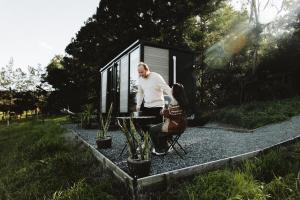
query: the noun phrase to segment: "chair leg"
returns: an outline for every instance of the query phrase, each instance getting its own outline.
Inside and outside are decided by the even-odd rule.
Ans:
[[[180,156],[181,159],[183,159],[183,157],[179,152],[174,146],[174,144],[172,147],[176,153],[176,154]]]
[[[179,154],[179,152],[175,149],[175,147],[176,143],[179,147],[184,153],[184,154],[188,154],[187,153],[182,146],[178,141],[180,137],[180,135],[177,135],[173,138],[171,138],[172,142],[173,142],[172,147],[176,152],[178,152],[177,154]]]
[[[184,153],[187,154],[187,153],[178,141],[176,141],[177,145],[181,148]]]
[[[124,151],[127,146],[127,143],[126,143],[123,148],[119,156],[119,158],[123,155]]]

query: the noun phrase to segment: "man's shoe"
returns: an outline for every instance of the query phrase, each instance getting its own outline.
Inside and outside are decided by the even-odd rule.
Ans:
[[[163,152],[157,152],[153,147],[152,152],[153,154],[159,156],[165,155],[167,153]]]

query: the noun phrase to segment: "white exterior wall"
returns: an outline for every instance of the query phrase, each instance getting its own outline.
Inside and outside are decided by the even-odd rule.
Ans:
[[[144,46],[144,62],[149,65],[150,71],[151,71],[159,73],[164,79],[168,85],[169,81],[169,50],[167,49],[158,48],[154,47]]]

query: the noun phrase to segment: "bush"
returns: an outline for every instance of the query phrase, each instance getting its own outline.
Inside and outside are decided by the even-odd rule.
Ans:
[[[181,197],[185,199],[191,199],[212,200],[219,199],[217,200],[236,199],[265,199],[265,195],[264,195],[260,185],[250,176],[241,172],[233,172],[226,170],[212,172],[206,175],[200,176],[195,179],[192,184],[188,185],[185,187]]]
[[[205,200],[226,199],[234,200],[245,199],[258,200],[262,199],[279,200],[285,199],[290,200],[298,200],[300,196],[300,163],[299,159],[300,151],[300,142],[296,143],[296,144],[285,147],[278,148],[258,157],[253,158],[226,168],[226,169],[210,172],[198,176],[189,182],[181,183],[176,182],[172,183],[172,188],[167,189],[169,192],[164,199],[188,199],[192,200],[197,199]]]
[[[95,187],[91,187],[83,180],[81,180],[77,182],[72,186],[70,187],[65,190],[61,191],[57,191],[53,193],[52,198],[51,200],[84,200],[99,199],[103,199],[112,200],[116,198],[114,196],[103,191],[104,188],[99,187],[93,188]]]
[[[229,124],[240,127],[247,128],[251,129],[263,126],[267,124],[279,122],[286,120],[291,117],[300,114],[300,97],[296,97],[289,99],[281,100],[265,102],[254,102],[240,106],[230,106],[222,109],[214,115],[213,120],[216,121]]]

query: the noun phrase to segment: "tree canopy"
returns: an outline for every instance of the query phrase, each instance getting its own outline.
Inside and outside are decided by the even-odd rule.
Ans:
[[[277,91],[275,85],[286,85],[277,80],[285,80],[283,74],[289,74],[287,79],[296,80],[295,76],[298,72],[295,67],[299,57],[298,43],[293,43],[299,39],[299,12],[293,12],[293,17],[279,16],[278,20],[262,24],[259,20],[260,13],[266,5],[262,4],[260,0],[245,1],[245,7],[251,10],[235,10],[226,0],[207,0],[203,1],[189,0],[142,0],[138,1],[134,0],[125,1],[117,0],[101,0],[95,14],[88,19],[65,49],[66,55],[53,58],[47,68],[47,74],[43,77],[56,89],[50,97],[53,107],[59,108],[68,106],[75,111],[79,111],[84,104],[91,103],[98,109],[100,84],[99,79],[99,69],[135,40],[140,39],[178,47],[192,49],[197,55],[197,67],[195,72],[197,76],[197,96],[201,106],[218,107],[233,103],[233,104],[256,100],[287,96],[283,89],[276,95],[265,95],[267,90]],[[283,5],[278,11],[291,9],[295,0],[283,1]],[[277,69],[287,70],[275,79]],[[296,81],[292,81],[284,87],[295,88]],[[298,90],[294,89],[289,95],[296,94]],[[215,68],[213,62],[217,62],[219,68]],[[280,32],[286,32],[279,37],[278,36]],[[254,89],[258,87],[262,90]]]
[[[71,108],[76,111],[80,110],[81,105],[90,101],[94,102],[96,107],[99,99],[99,69],[122,50],[133,42],[138,39],[168,44],[174,46],[188,48],[189,46],[184,36],[186,32],[186,20],[196,15],[215,9],[222,0],[207,0],[203,1],[189,0],[172,0],[168,1],[158,0],[131,0],[127,1],[117,0],[101,0],[95,14],[86,21],[84,26],[79,30],[76,36],[66,48],[66,55],[61,59],[62,68],[54,67],[56,64],[53,59],[47,68],[48,73],[45,80],[49,81],[57,90],[56,95],[63,95],[65,100],[64,104],[68,105],[72,105]],[[65,96],[70,95],[70,102]]]

